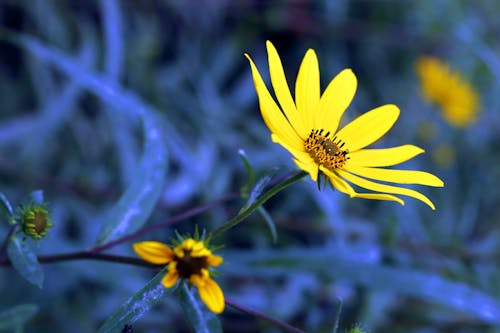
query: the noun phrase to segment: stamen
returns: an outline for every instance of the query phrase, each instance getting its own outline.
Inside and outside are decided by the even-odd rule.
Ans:
[[[343,148],[346,143],[336,137],[336,136],[331,139],[329,138],[330,134],[329,130],[323,135],[324,129],[317,130],[313,129],[304,143],[304,147],[306,151],[318,165],[322,165],[331,171],[342,168],[350,157],[347,156],[348,150]]]

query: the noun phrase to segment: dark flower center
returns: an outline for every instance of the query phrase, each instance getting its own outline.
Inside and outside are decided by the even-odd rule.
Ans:
[[[201,275],[201,270],[208,268],[207,260],[207,256],[199,257],[191,257],[191,251],[185,251],[183,258],[176,256],[175,261],[177,262],[177,266],[176,266],[178,273],[181,278],[189,279],[190,276],[195,274],[197,275]]]
[[[337,169],[341,169],[349,158],[347,155],[349,150],[342,149],[345,143],[335,137],[330,138],[330,132],[323,133],[324,129],[318,130],[313,129],[304,143],[305,150],[318,165],[321,165],[331,171]]]

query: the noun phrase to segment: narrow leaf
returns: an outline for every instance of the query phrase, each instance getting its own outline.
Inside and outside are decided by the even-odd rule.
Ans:
[[[257,210],[264,220],[270,231],[273,243],[276,243],[278,238],[276,226],[274,221],[267,211],[263,206],[259,206]]]
[[[38,306],[34,304],[22,304],[14,307],[10,309],[0,312],[0,330],[21,331],[26,322],[32,318],[39,310]]]
[[[165,178],[166,169],[167,155],[159,119],[150,115],[145,114],[143,120],[145,137],[144,152],[135,178],[118,202],[105,216],[105,220],[96,245],[101,245],[135,231],[142,227],[150,215],[162,191]]]
[[[318,248],[314,249],[301,249],[279,250],[246,253],[238,251],[232,251],[224,254],[224,259],[232,263],[231,272],[245,275],[245,277],[260,276],[289,275],[291,271],[298,270],[308,272],[312,274],[325,274],[339,281],[346,281],[352,284],[362,285],[375,290],[383,290],[388,292],[411,296],[415,298],[449,307],[485,323],[500,324],[500,301],[484,292],[467,284],[446,279],[435,273],[422,271],[400,267],[390,267],[375,263],[366,261],[366,254],[363,259],[357,258],[352,249],[345,249]]]
[[[6,196],[2,193],[0,193],[0,215],[9,221],[13,213],[13,210],[11,205],[9,201]]]
[[[262,193],[270,181],[277,170],[276,169],[272,169],[272,170],[268,172],[263,176],[262,176],[252,189],[250,193],[249,194],[248,199],[244,206],[241,208],[240,212],[251,206],[254,202],[255,203]]]
[[[244,150],[240,149],[238,152],[238,154],[242,160],[243,163],[247,172],[247,182],[241,187],[240,192],[242,196],[248,195],[247,194],[247,193],[251,188],[253,185],[255,181],[255,175],[253,171],[253,169],[248,159]]]
[[[217,316],[209,310],[206,306],[200,299],[197,294],[197,291],[193,288],[189,288],[185,282],[180,289],[180,302],[183,310],[194,332],[201,333],[222,333],[222,326]]]
[[[7,251],[8,257],[16,271],[24,278],[31,283],[41,288],[42,288],[44,277],[43,269],[39,263],[37,257],[30,247],[23,241],[15,236],[13,236],[8,240]]]
[[[132,324],[145,314],[150,308],[161,301],[164,297],[172,292],[172,288],[167,289],[160,283],[166,272],[166,268],[164,268],[138,292],[122,304],[103,324],[98,330],[98,333],[120,333],[126,325]]]

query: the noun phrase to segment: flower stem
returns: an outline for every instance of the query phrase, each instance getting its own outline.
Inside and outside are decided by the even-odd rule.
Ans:
[[[236,216],[221,226],[210,232],[207,238],[212,238],[217,236],[240,223],[242,221],[249,216],[264,203],[279,192],[290,185],[305,177],[308,174],[302,170],[294,175],[280,182],[274,186],[268,191],[264,193],[261,197],[248,207],[243,210]]]
[[[260,318],[273,324],[274,325],[279,327],[288,332],[297,333],[305,333],[305,331],[290,325],[284,322],[269,316],[265,314],[255,310],[246,307],[231,300],[226,298],[225,303],[236,309],[256,317]]]

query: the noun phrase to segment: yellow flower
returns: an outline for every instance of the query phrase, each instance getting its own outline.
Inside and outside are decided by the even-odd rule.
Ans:
[[[309,49],[305,55],[299,70],[295,87],[295,102],[291,95],[280,58],[274,46],[268,40],[267,47],[271,81],[279,106],[270,94],[257,68],[249,56],[245,54],[250,63],[263,119],[270,130],[272,140],[291,152],[298,167],[307,172],[314,181],[318,181],[318,175],[326,175],[334,187],[351,197],[394,201],[404,204],[404,200],[392,194],[405,195],[419,199],[434,209],[433,203],[424,195],[411,189],[373,182],[369,179],[387,182],[406,184],[419,184],[431,186],[443,186],[443,182],[432,174],[420,171],[387,169],[378,167],[392,166],[408,160],[425,151],[421,148],[411,145],[405,145],[383,149],[363,149],[384,135],[394,124],[399,115],[399,109],[394,105],[385,105],[372,110],[360,116],[338,131],[340,119],[353,98],[357,87],[357,80],[351,69],[345,69],[335,77],[321,96],[318,61],[314,50]],[[348,182],[352,183],[366,189],[381,193],[357,193]]]
[[[224,309],[225,304],[223,292],[217,283],[211,279],[209,270],[210,266],[219,266],[223,261],[222,257],[212,255],[212,252],[208,249],[203,241],[195,240],[191,238],[187,238],[174,248],[172,248],[163,243],[152,241],[146,241],[133,244],[133,249],[140,257],[149,262],[156,264],[168,264],[168,272],[162,280],[162,283],[165,288],[172,288],[180,278],[188,281],[197,288],[201,299],[205,304],[209,310],[217,314],[221,313]]]
[[[417,75],[420,80],[422,93],[425,99],[436,104],[441,108],[444,119],[451,125],[458,127],[464,127],[470,124],[476,119],[479,106],[479,101],[478,94],[468,82],[457,72],[450,69],[449,66],[437,58],[428,56],[422,56],[416,62],[415,67]]]

